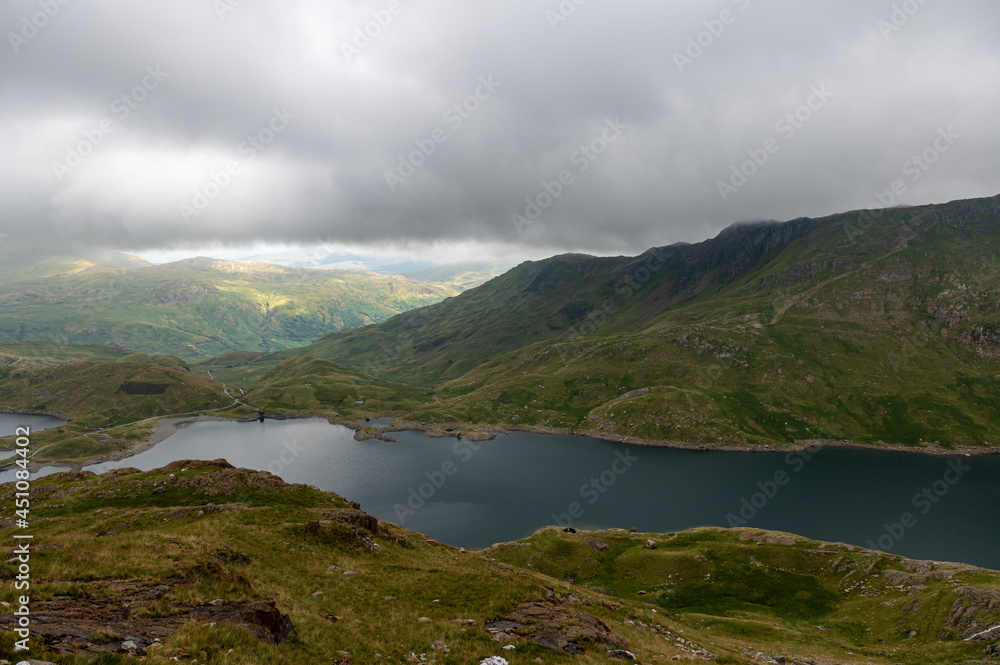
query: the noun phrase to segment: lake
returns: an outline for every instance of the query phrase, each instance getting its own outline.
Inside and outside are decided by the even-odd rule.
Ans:
[[[14,435],[17,427],[30,427],[32,432],[51,428],[66,424],[65,420],[49,416],[24,415],[14,414],[0,413],[0,437]]]
[[[428,438],[421,432],[396,432],[397,443],[353,440],[353,431],[316,419],[256,423],[206,422],[180,425],[178,433],[146,452],[123,461],[87,467],[97,472],[128,466],[149,470],[179,459],[226,459],[233,465],[272,471],[289,482],[311,484],[358,502],[371,514],[456,546],[479,547],[524,537],[539,527],[556,523],[580,528],[633,527],[645,532],[670,532],[698,526],[746,525],[790,532],[817,539],[878,547],[907,557],[964,562],[1000,570],[1000,457],[946,458],[872,450],[830,449],[811,454],[713,452],[627,446],[581,437],[513,433],[480,443]]]
[[[10,436],[16,434],[19,427],[29,427],[31,432],[36,432],[66,424],[67,421],[50,416],[25,415],[0,413],[0,437]],[[67,467],[49,467],[42,472],[34,475],[38,477],[69,469]],[[13,479],[13,471],[0,471],[0,482],[8,482]],[[0,451],[0,462],[13,458],[17,451]]]

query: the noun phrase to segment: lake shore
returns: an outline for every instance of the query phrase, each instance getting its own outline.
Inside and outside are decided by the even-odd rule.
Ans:
[[[391,436],[392,432],[420,431],[430,438],[460,438],[467,441],[488,441],[511,432],[522,432],[558,436],[577,436],[634,446],[668,448],[697,451],[768,453],[804,451],[808,449],[838,448],[875,450],[947,457],[1000,455],[1000,447],[959,447],[948,449],[932,446],[917,447],[894,444],[876,444],[860,443],[844,440],[802,440],[786,445],[763,445],[740,443],[695,443],[679,441],[651,440],[592,430],[581,430],[525,425],[467,425],[444,428],[415,422],[397,422],[384,427],[376,427],[322,413],[277,413],[266,415],[271,420],[322,419],[333,425],[339,425],[355,431],[354,439],[361,441],[375,439],[391,442],[395,441]],[[154,422],[149,435],[128,450],[106,455],[99,455],[80,460],[48,460],[42,463],[31,463],[35,469],[45,466],[68,466],[77,471],[90,465],[108,462],[117,462],[146,452],[176,433],[178,424],[197,422],[255,422],[256,418],[201,415],[166,418]],[[36,413],[17,413],[4,411],[13,415],[55,415]]]

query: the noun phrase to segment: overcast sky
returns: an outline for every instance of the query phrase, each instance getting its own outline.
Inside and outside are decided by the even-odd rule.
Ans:
[[[1000,194],[1000,5],[994,0],[639,0],[393,0],[5,0],[0,6],[0,123],[0,250],[10,254],[105,247],[136,252],[175,250],[193,253],[220,243],[262,246],[327,244],[403,248],[445,259],[475,254],[637,253],[651,246],[705,239],[735,221],[816,216],[876,205],[875,191],[888,191],[898,179],[896,203],[913,204]]]

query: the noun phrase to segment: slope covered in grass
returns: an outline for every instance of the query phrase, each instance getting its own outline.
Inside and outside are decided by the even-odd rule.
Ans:
[[[483,552],[464,552],[371,517],[340,497],[221,462],[180,462],[145,474],[129,468],[98,476],[86,473],[59,474],[35,480],[32,507],[32,565],[33,657],[61,664],[194,662],[224,665],[315,663],[474,663],[498,655],[513,663],[609,664],[609,651],[630,651],[641,663],[680,660],[749,665],[764,657],[802,663],[936,664],[983,658],[990,642],[963,640],[1000,622],[1000,608],[989,609],[1000,594],[998,574],[958,565],[913,562],[878,553],[761,532],[703,530],[665,535],[616,532],[568,534],[551,530]],[[5,486],[0,537],[13,535],[12,486]],[[14,661],[12,632],[0,632],[0,657]],[[13,585],[3,585],[0,601],[15,603]],[[0,563],[4,575],[17,575],[16,560]]]
[[[114,361],[82,362],[52,365],[20,365],[0,367],[0,407],[9,412],[48,413],[68,419],[69,424],[36,433],[31,451],[37,454],[36,460],[79,460],[121,453],[149,436],[149,424],[126,428],[121,426],[160,416],[221,410],[233,405],[234,400],[226,395],[221,384],[191,372],[181,360],[172,357],[133,354]],[[0,449],[11,450],[14,445],[14,437],[0,438]],[[232,415],[249,415],[245,409]]]
[[[398,276],[387,276],[361,271],[292,269],[274,264],[232,262],[201,258],[161,265],[124,269],[114,265],[62,266],[68,269],[55,275],[32,266],[22,267],[0,283],[0,341],[53,340],[62,344],[100,344],[115,345],[151,353],[165,353],[192,360],[232,350],[267,351],[306,344],[331,331],[383,321],[398,313],[441,300],[457,292],[455,288],[420,283]]]
[[[266,375],[246,397],[247,402],[268,412],[289,412],[310,413],[343,418],[376,417],[414,411],[434,401],[430,390],[401,384],[393,384],[334,363],[309,357],[294,357],[284,361]]]

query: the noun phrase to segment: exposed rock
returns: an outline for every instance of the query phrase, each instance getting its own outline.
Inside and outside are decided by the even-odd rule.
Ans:
[[[593,538],[586,541],[589,547],[593,550],[597,552],[602,552],[607,551],[610,547],[606,542],[600,539]]]
[[[635,655],[631,652],[626,650],[609,650],[606,655],[611,659],[615,660],[636,661],[637,659]]]
[[[956,598],[945,624],[946,627],[960,630],[963,638],[967,638],[990,627],[985,618],[980,619],[979,614],[1000,611],[1000,592],[972,586],[963,586],[955,590]]]
[[[907,586],[912,587],[925,585],[927,581],[927,577],[922,575],[915,575],[906,573],[901,571],[889,570],[884,570],[883,575],[889,583],[894,586]]]
[[[486,631],[497,637],[515,635],[551,649],[574,654],[585,654],[583,643],[593,643],[616,649],[625,649],[627,645],[623,637],[614,633],[601,621],[595,617],[582,613],[563,600],[555,599],[523,604],[502,618],[487,622]]]
[[[651,550],[652,550],[656,549],[658,545],[657,545],[656,541],[651,540],[647,540],[645,544],[645,548]]]
[[[140,653],[163,641],[189,621],[228,623],[244,630],[260,640],[278,644],[295,634],[291,619],[278,611],[273,601],[264,599],[254,601],[190,607],[178,605],[171,616],[149,616],[142,611],[145,607],[161,603],[172,587],[167,585],[152,587],[123,583],[115,586],[116,595],[95,597],[87,594],[76,597],[58,597],[52,600],[37,601],[33,609],[38,612],[32,633],[44,639],[48,648],[64,654],[84,653],[121,651]],[[122,640],[86,648],[89,637],[99,631],[122,636]]]
[[[974,346],[982,353],[992,355],[1000,354],[1000,331],[994,327],[984,326],[974,326],[974,327],[961,333],[958,340],[961,344]]]
[[[797,539],[789,535],[765,532],[748,532],[742,532],[739,536],[739,540],[744,542],[751,541],[762,542],[770,544],[792,545],[796,544]]]

